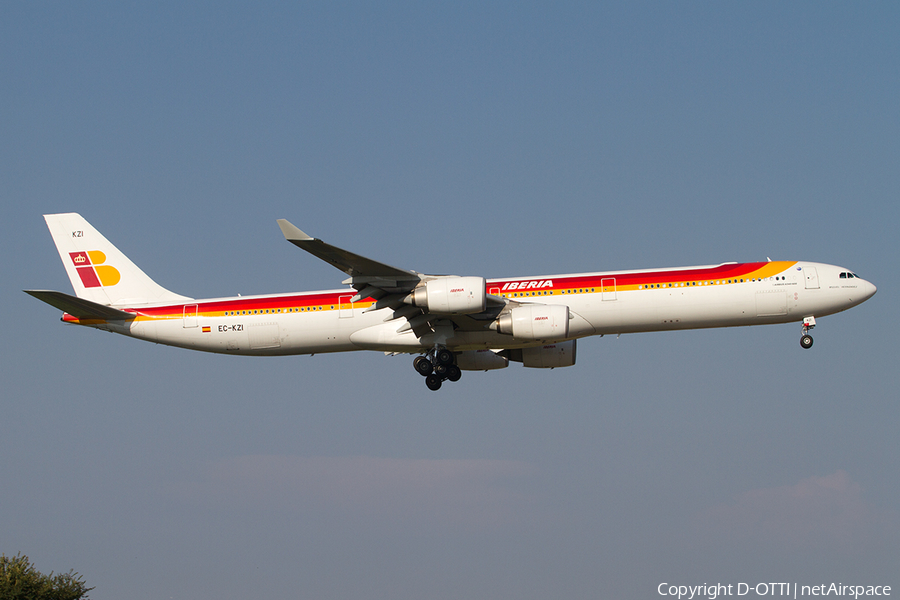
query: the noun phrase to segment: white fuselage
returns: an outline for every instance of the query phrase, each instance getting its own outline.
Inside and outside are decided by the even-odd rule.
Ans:
[[[728,263],[716,266],[613,272],[487,280],[487,293],[520,304],[536,303],[568,306],[570,317],[566,340],[596,335],[796,322],[843,311],[874,295],[875,286],[840,267],[817,263],[785,261],[761,263]],[[412,330],[400,331],[406,319],[391,319],[392,308],[374,310],[372,298],[350,303],[355,291],[343,289],[314,292],[198,300],[180,304],[149,305],[125,308],[136,318],[122,321],[65,320],[116,332],[153,342],[203,351],[245,355],[281,355],[366,350],[414,353],[440,345],[455,351],[523,348],[554,340],[518,339],[490,328],[490,320],[457,316],[433,323],[429,331],[418,337]]]

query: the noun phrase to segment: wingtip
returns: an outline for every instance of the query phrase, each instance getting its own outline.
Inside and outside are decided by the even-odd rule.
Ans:
[[[284,236],[288,241],[292,241],[296,240],[300,241],[313,240],[314,238],[305,233],[285,219],[278,219],[277,222]]]

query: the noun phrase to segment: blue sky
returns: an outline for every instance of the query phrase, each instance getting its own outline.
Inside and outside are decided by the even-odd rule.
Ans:
[[[6,319],[0,452],[0,553],[26,552],[42,571],[76,569],[95,587],[92,598],[240,598],[264,595],[317,598],[648,598],[661,583],[788,581],[804,584],[837,581],[896,586],[900,546],[896,322],[900,132],[900,11],[893,4],[659,4],[423,3],[197,4],[11,3],[0,8],[0,223]],[[474,373],[432,395],[405,358],[366,353],[261,359],[203,355],[62,325],[57,312],[20,292],[32,288],[71,290],[41,214],[78,211],[165,288],[196,297],[335,288],[344,275],[285,242],[274,220],[285,217],[312,235],[384,262],[424,272],[500,277],[772,259],[821,261],[848,267],[879,286],[875,298],[849,312],[820,320],[813,350],[800,350],[797,325],[582,340],[574,368]]]

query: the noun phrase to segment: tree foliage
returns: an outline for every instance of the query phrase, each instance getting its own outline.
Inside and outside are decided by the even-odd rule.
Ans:
[[[52,571],[48,576],[36,570],[30,562],[27,556],[20,554],[10,558],[0,554],[0,600],[88,600],[87,593],[94,588],[88,588],[79,574],[72,571],[68,573],[54,575]]]

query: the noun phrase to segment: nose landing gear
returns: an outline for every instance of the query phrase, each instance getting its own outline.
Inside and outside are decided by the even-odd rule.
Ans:
[[[801,348],[807,349],[811,348],[813,344],[813,337],[807,333],[816,326],[814,317],[807,317],[803,319],[802,334],[800,341]]]
[[[426,386],[433,391],[437,391],[445,380],[453,382],[458,381],[461,377],[461,371],[455,363],[455,356],[453,352],[443,347],[436,347],[425,355],[416,357],[413,362],[414,369],[425,377]]]

